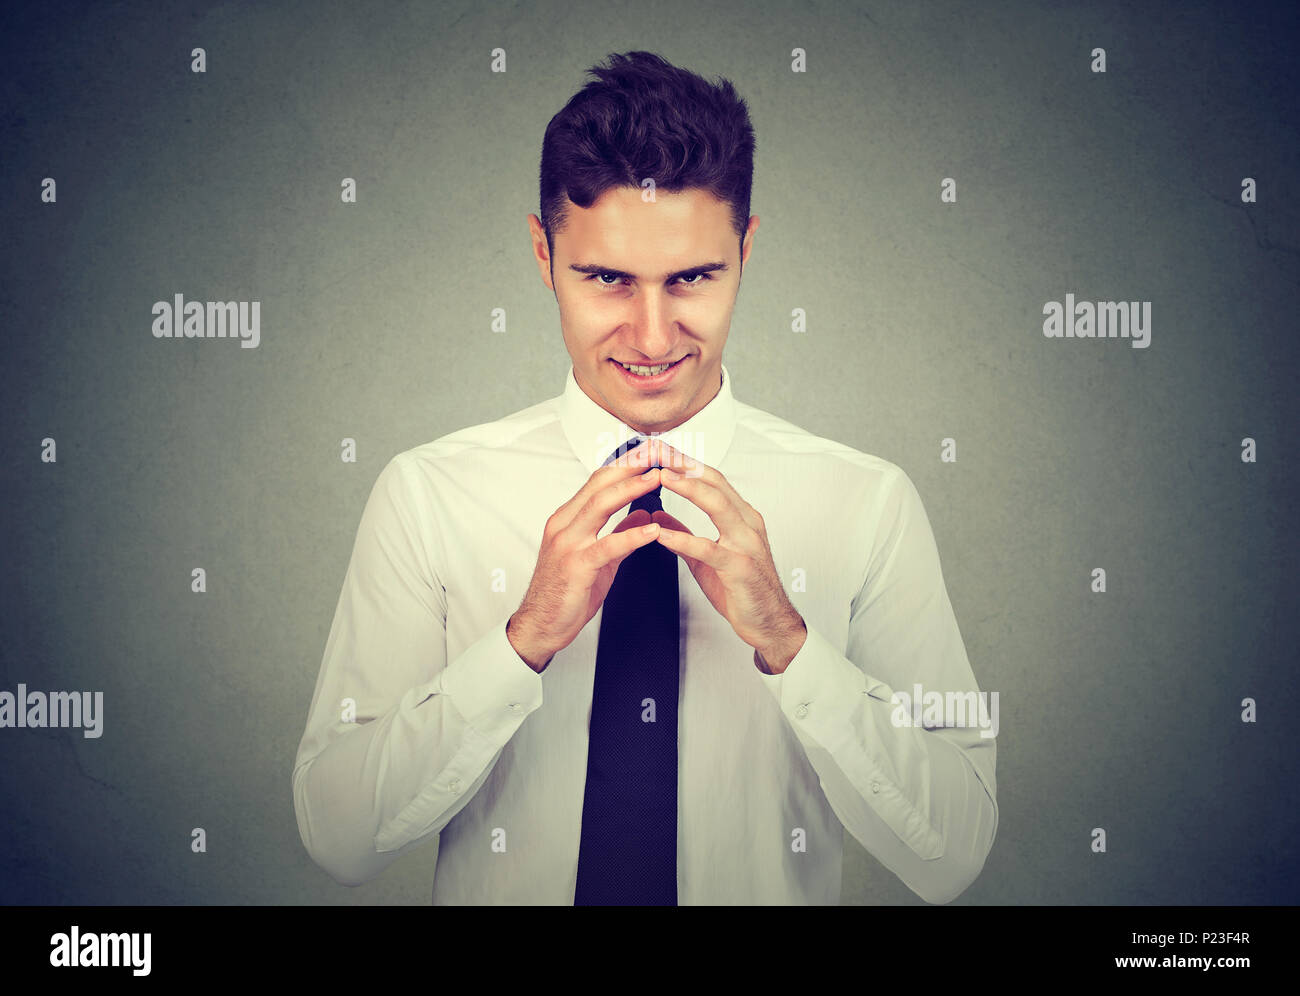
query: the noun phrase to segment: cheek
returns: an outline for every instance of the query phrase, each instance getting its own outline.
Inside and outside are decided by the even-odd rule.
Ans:
[[[615,313],[609,313],[607,308],[596,308],[580,304],[562,315],[562,324],[566,348],[578,361],[591,367],[600,365],[611,341],[611,334],[626,320]]]
[[[598,293],[585,286],[567,288],[565,292],[557,296],[560,311],[567,323],[576,329],[594,329],[613,321],[622,320],[620,316],[625,307],[618,299],[618,295],[614,293]]]
[[[720,288],[706,293],[702,293],[695,297],[681,300],[676,309],[677,313],[683,321],[688,319],[698,325],[702,330],[720,327],[726,324],[733,299]]]

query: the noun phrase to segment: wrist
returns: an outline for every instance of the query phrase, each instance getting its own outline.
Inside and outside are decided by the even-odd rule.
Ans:
[[[518,611],[507,620],[506,633],[507,639],[523,662],[539,674],[545,669],[554,655],[536,635],[522,611]]]
[[[755,646],[755,664],[762,670],[769,674],[776,675],[782,674],[798,654],[807,638],[807,627],[802,617],[796,612],[790,625],[771,640]]]

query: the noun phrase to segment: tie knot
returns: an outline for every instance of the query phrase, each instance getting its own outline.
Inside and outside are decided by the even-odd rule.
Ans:
[[[652,513],[663,509],[660,497],[660,487],[656,487],[653,491],[641,496],[631,503],[630,512],[642,509]],[[603,465],[608,465],[622,458],[637,446],[646,441],[647,437],[639,436],[628,440],[606,458]],[[656,468],[663,469],[657,461],[651,465],[651,469]]]

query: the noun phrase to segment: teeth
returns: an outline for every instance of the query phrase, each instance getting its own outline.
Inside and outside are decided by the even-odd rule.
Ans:
[[[649,366],[620,364],[627,370],[641,376],[652,376],[661,373],[670,367],[673,364],[664,364],[656,366]]]

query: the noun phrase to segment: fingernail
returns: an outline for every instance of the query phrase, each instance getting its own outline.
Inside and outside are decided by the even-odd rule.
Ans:
[[[658,530],[660,524],[656,523],[651,523],[642,527],[643,534],[651,534]]]
[[[644,473],[641,477],[648,480],[653,478],[655,471],[653,468]]]

